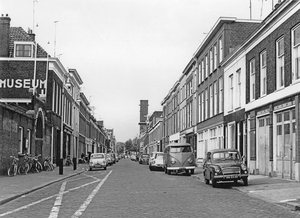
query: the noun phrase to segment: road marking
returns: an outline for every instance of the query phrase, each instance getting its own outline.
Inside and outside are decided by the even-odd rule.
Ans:
[[[53,205],[51,212],[49,216],[49,218],[54,218],[58,217],[58,215],[62,201],[64,191],[65,191],[66,186],[66,182],[62,182],[64,183],[62,184],[58,195],[54,203],[54,207]]]
[[[292,201],[296,201],[298,199],[288,199],[279,201],[281,203]]]
[[[76,218],[82,215],[82,214],[90,203],[95,195],[96,195],[99,190],[109,176],[112,172],[112,169],[104,178],[96,187],[84,202],[77,211],[73,214],[72,218]]]
[[[35,202],[33,202],[29,204],[13,210],[11,211],[5,212],[7,213],[0,214],[0,217],[6,216],[6,215],[14,213],[19,211],[23,209],[27,209],[27,208],[35,205],[42,202],[58,196],[58,194],[57,194],[47,197]],[[93,181],[89,183],[87,183],[83,185],[76,187],[73,188],[63,192],[63,194],[65,194],[71,191],[73,191],[84,187],[100,181],[102,180],[100,179]]]

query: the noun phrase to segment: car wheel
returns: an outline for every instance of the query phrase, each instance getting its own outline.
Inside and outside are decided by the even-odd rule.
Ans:
[[[105,168],[104,166],[104,170],[107,170],[106,166]]]
[[[165,166],[164,169],[165,174],[167,174],[167,168]]]
[[[238,184],[238,180],[236,178],[234,181],[234,185],[237,185]]]
[[[190,172],[192,174],[194,174],[194,169],[191,169]]]
[[[153,170],[151,166],[149,164],[149,168],[151,172]]]
[[[167,174],[170,175],[171,174],[171,170],[168,170],[167,168]]]
[[[90,166],[89,171],[92,171],[92,168]]]
[[[244,186],[248,186],[248,178],[243,178]]]

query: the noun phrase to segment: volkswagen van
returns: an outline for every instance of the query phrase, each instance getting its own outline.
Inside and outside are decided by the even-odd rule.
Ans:
[[[172,143],[165,147],[163,161],[164,169],[165,173],[170,175],[172,172],[176,173],[185,171],[187,173],[194,174],[195,166],[195,157],[194,152],[191,145],[187,143]]]

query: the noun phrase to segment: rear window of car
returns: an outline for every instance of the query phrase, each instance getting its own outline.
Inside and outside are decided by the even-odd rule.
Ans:
[[[175,147],[170,147],[170,152],[184,152],[182,153],[187,152],[192,152],[192,150],[190,146],[175,146],[177,147],[173,146]]]
[[[93,154],[91,157],[91,159],[104,158],[104,155],[102,154]]]
[[[159,154],[158,154],[155,159],[163,159],[163,155]]]
[[[141,156],[144,157],[146,158],[150,156],[145,154]]]

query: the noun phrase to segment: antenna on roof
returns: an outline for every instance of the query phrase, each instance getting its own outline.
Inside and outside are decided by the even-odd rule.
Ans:
[[[37,0],[33,0],[33,33],[35,33],[35,2],[37,2]]]

